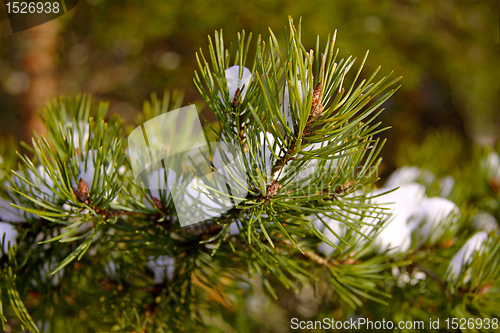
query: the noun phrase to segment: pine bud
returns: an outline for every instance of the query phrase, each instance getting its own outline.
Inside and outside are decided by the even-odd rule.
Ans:
[[[323,85],[322,81],[320,81],[315,88],[313,92],[311,112],[310,113],[311,119],[314,119],[321,115],[321,112],[322,114],[324,108],[322,104],[321,103],[321,97],[322,93]]]
[[[279,191],[280,185],[278,181],[273,181],[267,188],[266,198],[267,197],[272,197],[277,194],[278,189]]]
[[[78,186],[78,189],[76,190],[73,189],[73,192],[76,198],[81,202],[87,204],[89,203],[88,198],[89,200],[89,190],[85,182],[82,178],[80,178]]]

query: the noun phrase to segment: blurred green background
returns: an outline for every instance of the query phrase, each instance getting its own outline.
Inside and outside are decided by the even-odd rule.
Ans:
[[[33,130],[42,131],[35,115],[36,110],[58,95],[84,91],[111,102],[111,112],[117,112],[130,122],[152,92],[162,93],[166,89],[180,88],[186,91],[185,104],[199,102],[200,98],[192,81],[196,66],[195,53],[200,47],[207,51],[207,35],[213,35],[215,30],[223,29],[226,41],[236,43],[236,33],[243,29],[254,34],[254,42],[260,33],[267,39],[269,26],[283,40],[288,14],[297,20],[302,16],[303,38],[307,48],[314,48],[317,34],[324,46],[328,34],[338,29],[337,42],[342,57],[353,55],[362,58],[366,50],[371,50],[363,75],[366,75],[382,64],[381,74],[392,72],[403,77],[401,89],[386,105],[380,120],[394,128],[381,135],[389,139],[384,151],[384,174],[394,169],[397,152],[407,148],[406,143],[420,143],[431,133],[446,131],[460,136],[467,145],[474,143],[491,145],[498,139],[500,126],[499,9],[498,1],[401,0],[395,1],[382,0],[378,1],[355,0],[349,1],[316,0],[308,1],[245,0],[193,1],[169,0],[81,0],[76,8],[59,19],[13,35],[4,8],[0,8],[0,133],[28,140]]]

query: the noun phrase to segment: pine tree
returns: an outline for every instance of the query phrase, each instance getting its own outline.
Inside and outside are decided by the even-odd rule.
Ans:
[[[225,141],[242,152],[248,194],[227,211],[196,224],[181,228],[171,192],[165,190],[169,175],[165,168],[145,180],[158,189],[142,187],[134,177],[127,138],[133,128],[183,105],[182,92],[166,92],[161,100],[154,93],[132,127],[116,115],[107,116],[107,102],[96,103],[86,94],[58,98],[39,113],[48,133],[34,136],[31,146],[23,142],[24,154],[9,140],[0,147],[2,156],[1,229],[3,255],[1,259],[1,319],[5,330],[43,332],[160,332],[183,331],[242,332],[290,330],[291,318],[313,321],[328,318],[339,320],[356,319],[426,321],[421,331],[432,331],[428,320],[441,318],[440,329],[447,329],[444,318],[463,318],[483,324],[469,330],[495,331],[498,327],[499,259],[500,244],[497,231],[500,168],[496,152],[477,149],[464,170],[444,170],[455,177],[435,176],[432,164],[423,163],[422,153],[439,166],[439,151],[455,140],[439,137],[428,147],[411,149],[403,159],[417,167],[399,169],[382,188],[377,190],[379,155],[385,141],[377,137],[388,128],[375,121],[383,104],[398,88],[393,86],[400,78],[378,77],[379,68],[365,79],[360,79],[368,51],[357,68],[355,58],[339,59],[335,32],[322,48],[319,36],[314,50],[307,50],[301,39],[301,25],[290,19],[283,46],[271,30],[267,41],[258,36],[253,57],[248,56],[253,35],[238,34],[234,55],[225,45],[222,30],[209,39],[208,52],[200,50],[194,82],[215,122],[204,121],[204,132],[208,141]],[[216,152],[207,157],[215,170]],[[471,178],[478,189],[465,190]]]

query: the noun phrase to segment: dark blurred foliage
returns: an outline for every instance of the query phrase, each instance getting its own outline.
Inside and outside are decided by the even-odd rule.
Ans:
[[[397,76],[403,75],[402,88],[387,104],[381,120],[394,128],[382,134],[390,140],[383,152],[386,163],[385,173],[393,169],[394,161],[393,154],[402,142],[420,143],[429,131],[446,130],[457,134],[468,144],[475,142],[491,144],[497,139],[500,127],[499,76],[499,9],[497,1],[399,0],[368,1],[364,0],[345,1],[317,0],[306,1],[246,0],[194,1],[168,0],[81,0],[77,7],[59,19],[27,31],[12,34],[8,21],[4,20],[0,26],[0,133],[10,133],[26,140],[36,125],[30,121],[33,111],[57,95],[83,91],[111,101],[111,111],[120,113],[126,120],[131,120],[152,92],[161,92],[168,87],[186,89],[186,104],[201,101],[192,80],[196,64],[195,52],[201,47],[206,51],[207,35],[213,35],[214,30],[223,29],[226,41],[236,43],[236,33],[242,29],[267,38],[270,26],[281,39],[288,15],[303,21],[303,40],[313,48],[318,34],[324,46],[328,34],[338,29],[337,44],[343,57],[353,54],[360,59],[368,48],[370,53],[365,69],[366,75],[382,64],[382,74],[394,71]]]

